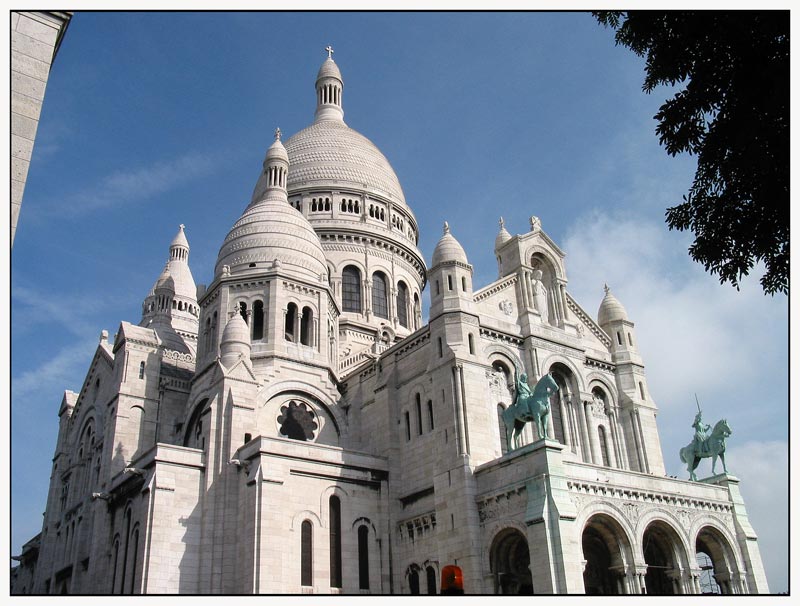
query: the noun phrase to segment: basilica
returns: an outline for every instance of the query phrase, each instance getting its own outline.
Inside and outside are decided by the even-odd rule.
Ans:
[[[446,224],[428,262],[418,247],[420,225],[390,164],[373,143],[344,122],[342,74],[329,52],[315,79],[316,109],[311,125],[286,139],[276,130],[250,200],[222,243],[209,285],[197,284],[190,269],[190,245],[183,224],[165,249],[166,265],[143,300],[139,322],[122,321],[113,337],[103,331],[79,392],[65,391],[58,407],[59,427],[42,530],[22,548],[13,577],[13,592],[44,594],[438,594],[445,565],[461,569],[466,594],[696,594],[708,592],[700,577],[707,572],[715,594],[769,593],[756,537],[734,476],[723,473],[691,482],[666,476],[656,416],[633,321],[608,286],[595,316],[569,295],[565,254],[533,216],[527,233],[513,235],[500,223],[494,246],[498,278],[485,286],[473,284],[473,267],[458,240],[457,224]],[[548,384],[540,426],[509,412]],[[421,301],[427,287],[431,304],[425,324]]]

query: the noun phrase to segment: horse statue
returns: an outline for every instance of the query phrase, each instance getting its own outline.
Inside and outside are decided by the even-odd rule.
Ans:
[[[539,439],[546,438],[547,417],[550,411],[549,397],[559,388],[550,373],[541,377],[532,391],[527,382],[527,375],[523,372],[516,381],[516,392],[514,403],[501,414],[507,430],[506,434],[509,451],[520,446],[520,437],[525,424],[530,421],[535,421]],[[513,437],[508,434],[513,433]]]
[[[724,418],[715,424],[709,436],[704,436],[709,426],[701,423],[694,440],[688,445],[680,449],[680,457],[682,462],[686,464],[692,481],[697,481],[695,470],[702,458],[712,457],[712,474],[716,474],[715,469],[717,457],[721,458],[724,473],[728,473],[724,457],[725,449],[725,439],[733,433]]]

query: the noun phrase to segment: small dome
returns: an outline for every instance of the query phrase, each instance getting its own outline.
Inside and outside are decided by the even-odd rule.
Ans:
[[[332,58],[328,57],[323,63],[320,68],[317,75],[317,80],[324,78],[336,78],[342,81],[342,76],[338,67]]]
[[[495,251],[499,250],[505,243],[512,239],[511,234],[506,230],[503,218],[501,217],[499,222],[500,230],[496,238],[495,243]]]
[[[215,269],[215,276],[221,275],[223,266],[228,265],[232,274],[254,268],[263,271],[265,267],[272,267],[277,260],[284,270],[294,270],[305,278],[318,281],[321,275],[327,275],[328,270],[323,250],[319,238],[308,221],[285,201],[274,199],[267,199],[250,205],[229,232],[220,250]]]
[[[605,296],[600,305],[598,312],[598,325],[603,326],[610,322],[623,320],[627,320],[627,313],[624,307],[620,302],[610,291],[609,287],[605,285]]]
[[[185,227],[182,223],[179,227],[179,231],[174,238],[170,245],[170,248],[177,247],[183,247],[189,250],[189,244],[184,232]]]
[[[451,235],[448,223],[444,223],[444,233],[435,247],[432,257],[432,268],[443,262],[452,261],[457,261],[468,265],[468,260],[463,248],[457,240]]]
[[[227,345],[236,343],[241,344],[246,344],[249,348],[250,344],[249,327],[242,317],[240,313],[236,312],[226,325],[221,338],[220,344],[222,350]]]
[[[285,163],[290,162],[286,150],[281,141],[281,137],[282,133],[278,127],[275,132],[275,140],[272,145],[268,148],[264,163],[265,165],[273,161],[279,160]]]

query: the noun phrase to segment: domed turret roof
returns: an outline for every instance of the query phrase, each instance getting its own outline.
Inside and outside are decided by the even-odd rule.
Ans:
[[[450,232],[449,224],[445,222],[443,235],[440,239],[435,248],[432,257],[432,267],[447,261],[457,261],[468,265],[468,259],[462,246]]]
[[[511,234],[506,230],[503,218],[501,216],[499,223],[500,229],[496,237],[495,244],[495,250],[499,250],[505,243],[512,239]]]
[[[197,289],[188,262],[189,244],[184,231],[184,225],[180,225],[179,230],[170,245],[170,258],[148,294],[148,297],[155,295],[156,289],[168,289],[175,296],[192,301],[196,300]]]
[[[225,349],[225,345],[236,343],[250,345],[249,327],[239,313],[235,313],[231,319],[227,323],[223,331],[220,343],[221,349]]]
[[[611,292],[607,284],[605,287],[605,296],[600,305],[598,312],[598,323],[601,327],[610,322],[623,320],[627,320],[627,313],[624,307],[616,297]]]
[[[320,68],[317,75],[317,80],[331,77],[339,79],[341,82],[342,78],[341,73],[338,67],[330,55],[323,63]]]

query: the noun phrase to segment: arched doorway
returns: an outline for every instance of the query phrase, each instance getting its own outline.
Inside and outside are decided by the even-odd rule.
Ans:
[[[643,537],[643,554],[647,569],[645,579],[646,593],[654,595],[673,595],[681,593],[680,583],[679,582],[681,569],[685,566],[685,554],[681,555],[683,550],[676,532],[664,522],[657,521],[650,524],[645,530]]]
[[[582,546],[585,563],[583,576],[586,595],[616,595],[626,593],[624,581],[626,563],[633,561],[629,542],[620,524],[608,515],[598,514],[589,519],[585,527],[582,536]]]
[[[526,537],[519,531],[515,529],[507,529],[498,534],[493,542],[490,554],[490,565],[495,581],[495,593],[507,595],[530,595],[534,594],[530,565],[530,554]]]
[[[729,543],[719,530],[709,526],[704,526],[698,533],[695,544],[698,568],[700,569],[700,593],[715,594],[736,594],[739,589],[736,584],[738,578],[735,557]]]

